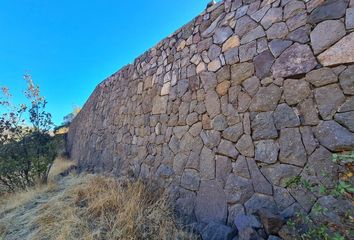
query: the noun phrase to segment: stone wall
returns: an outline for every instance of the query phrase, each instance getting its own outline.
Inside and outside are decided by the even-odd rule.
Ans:
[[[177,208],[182,215],[195,217],[200,222],[232,223],[236,215],[242,213],[251,214],[264,207],[288,217],[299,209],[309,212],[314,204],[322,196],[319,191],[310,192],[300,187],[290,188],[286,183],[293,177],[300,176],[305,179],[316,189],[321,185],[332,188],[338,180],[340,168],[331,161],[331,153],[354,149],[354,0],[310,0],[306,1],[288,0],[227,0],[208,7],[203,13],[122,69],[104,81],[98,86],[70,127],[68,138],[68,149],[72,158],[78,161],[80,169],[157,180],[174,193]]]

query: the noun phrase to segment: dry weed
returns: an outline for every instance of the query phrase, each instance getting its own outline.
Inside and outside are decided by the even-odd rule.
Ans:
[[[56,189],[56,187],[57,187],[55,182],[51,182],[47,184],[38,184],[35,186],[19,192],[5,194],[1,196],[0,203],[0,216],[7,212],[20,207],[31,201],[35,198],[46,192],[52,191]]]
[[[113,178],[89,175],[82,180],[81,184],[75,186],[70,189],[60,198],[49,202],[41,209],[40,214],[34,221],[38,228],[34,238],[39,239],[149,239],[194,239],[192,236],[180,230],[174,220],[172,212],[166,198],[163,194],[151,191],[146,185],[140,182],[134,182],[122,183]]]
[[[48,175],[48,179],[52,181],[60,174],[69,169],[70,167],[75,166],[76,166],[76,163],[73,161],[62,156],[58,157],[57,157],[53,163],[52,167],[51,167]]]

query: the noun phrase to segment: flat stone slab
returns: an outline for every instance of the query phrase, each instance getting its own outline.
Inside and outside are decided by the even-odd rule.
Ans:
[[[265,176],[273,185],[285,187],[288,180],[300,174],[302,169],[299,167],[287,164],[281,164],[277,163],[272,165],[264,166],[261,170],[261,171]]]
[[[280,147],[280,151],[279,158],[280,162],[294,165],[303,167],[306,163],[307,161],[307,157],[305,149],[302,143],[301,136],[300,132],[298,128],[283,128],[285,129],[281,129],[280,134],[279,143]]]
[[[347,9],[346,12],[346,18],[345,23],[347,31],[348,30],[354,29],[354,7]]]
[[[198,221],[203,222],[215,222],[219,223],[224,224],[226,223],[227,215],[227,205],[226,198],[225,194],[221,185],[218,181],[214,180],[209,180],[207,181],[201,181],[200,187],[197,195],[196,202],[195,213]]]
[[[350,66],[340,74],[339,78],[340,84],[343,90],[344,94],[353,95],[354,95],[354,65]]]
[[[251,123],[252,131],[253,131],[252,136],[253,140],[271,139],[279,137],[278,136],[277,130],[274,123],[273,113],[271,112],[262,112],[258,114],[257,114]]]
[[[153,100],[152,114],[159,114],[166,113],[167,109],[168,96],[156,96]]]
[[[317,101],[319,112],[323,119],[328,120],[330,120],[333,116],[341,104],[345,101],[345,97],[343,93],[338,84],[330,84],[332,85],[328,85],[318,88],[316,88],[314,92],[316,103]]]
[[[346,33],[344,25],[341,21],[337,20],[329,20],[322,22],[316,26],[310,35],[311,39],[311,44],[315,54],[317,54],[325,50],[333,44],[344,36],[346,35]]]
[[[253,98],[250,105],[250,111],[261,112],[276,110],[275,109],[280,99],[282,91],[279,87],[273,84],[267,87],[261,87],[259,90]]]
[[[287,77],[294,76],[300,74],[306,73],[314,69],[317,64],[317,62],[313,55],[312,51],[308,45],[303,45],[296,43],[284,51],[275,62],[272,67],[273,74],[275,78],[280,77]]]
[[[326,0],[325,3],[320,6],[312,11],[309,18],[309,22],[313,24],[321,22],[325,20],[336,19],[338,19],[344,16],[346,9],[347,5],[348,7],[349,0]]]
[[[227,202],[230,204],[234,204],[238,203],[242,204],[246,202],[253,194],[254,192],[252,182],[250,179],[237,176],[234,174],[230,174],[228,177],[225,187],[225,191],[227,198]]]
[[[316,87],[320,87],[328,84],[337,82],[338,81],[338,77],[337,76],[332,69],[328,68],[319,68],[321,69],[317,69],[310,72],[306,75],[306,80],[312,84]]]
[[[331,66],[341,64],[351,63],[354,62],[354,33],[352,33],[344,37],[338,42],[327,50],[318,56],[318,59],[320,63],[324,66]]]
[[[319,140],[320,144],[324,146],[332,151],[339,151],[337,152],[348,150],[353,150],[354,148],[354,133],[351,132],[336,122],[332,120],[328,121],[324,121],[314,128],[314,133],[316,138]]]
[[[270,164],[276,162],[278,157],[279,147],[278,143],[277,143],[273,140],[262,140],[255,143],[255,160],[258,161]]]

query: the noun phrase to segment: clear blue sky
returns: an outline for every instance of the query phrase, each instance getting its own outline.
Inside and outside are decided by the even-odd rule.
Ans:
[[[75,105],[82,106],[98,83],[125,65],[132,62],[138,56],[202,12],[209,0],[175,0],[171,1],[151,0],[130,0],[126,1],[110,0],[63,0],[59,1],[47,0],[0,0],[0,86],[8,86],[15,97],[16,102],[23,102],[21,94],[26,87],[22,75],[27,72],[31,74],[34,81],[40,85],[43,94],[49,102],[48,109],[53,115],[53,119],[56,124],[60,124],[64,115],[70,113]]]

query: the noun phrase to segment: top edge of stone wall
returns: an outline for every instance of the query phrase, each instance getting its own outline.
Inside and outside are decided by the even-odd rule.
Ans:
[[[130,66],[134,66],[137,62],[143,58],[152,51],[155,50],[163,45],[168,40],[176,36],[180,33],[186,28],[187,28],[192,24],[194,24],[196,20],[206,14],[211,12],[225,3],[226,0],[221,0],[209,7],[206,7],[202,12],[187,23],[182,26],[176,30],[171,34],[161,40],[143,53],[141,54],[137,57],[130,63],[128,63],[112,74],[106,78],[98,84],[98,87],[105,87],[109,85],[110,81],[115,80],[116,80],[118,75],[124,71],[128,70]],[[193,31],[191,34],[187,36],[184,40],[185,40],[193,34]]]
[[[82,110],[86,110],[85,105],[89,105],[90,103],[94,101],[95,97],[99,91],[106,87],[109,87],[111,83],[112,83],[117,80],[118,80],[120,74],[125,71],[129,70],[130,67],[134,66],[137,62],[143,58],[152,51],[158,48],[162,45],[163,45],[165,41],[172,38],[176,36],[186,28],[192,24],[194,24],[196,20],[206,14],[211,12],[222,5],[223,4],[229,0],[221,0],[217,2],[210,6],[206,6],[206,7],[202,12],[187,23],[182,26],[176,30],[171,34],[161,40],[156,44],[137,57],[130,63],[128,63],[112,74],[100,82],[95,88],[84,104],[82,108]],[[79,119],[81,114],[80,115],[80,111],[78,115],[76,118]],[[192,32],[186,39],[193,34]]]

